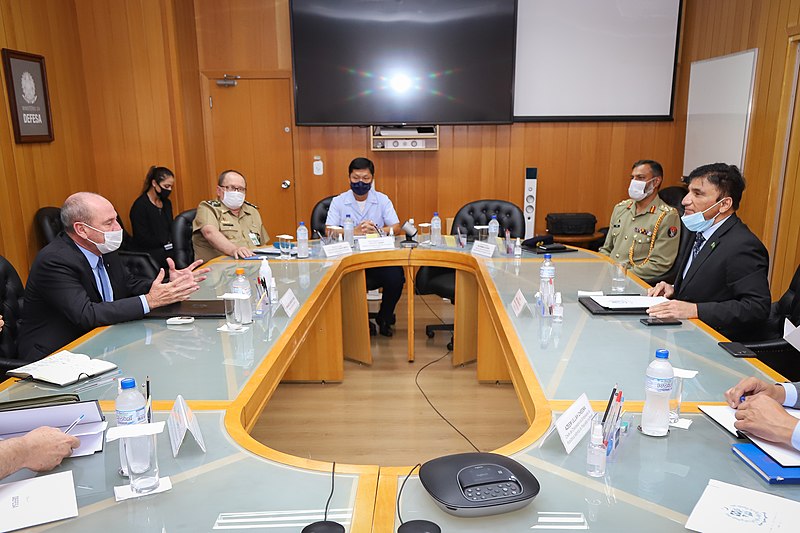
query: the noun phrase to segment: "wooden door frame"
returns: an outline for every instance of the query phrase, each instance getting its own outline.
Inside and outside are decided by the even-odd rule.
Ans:
[[[796,111],[795,106],[797,95],[797,88],[800,81],[800,26],[794,26],[787,29],[788,40],[781,94],[780,106],[776,131],[776,140],[770,170],[770,179],[769,192],[767,201],[765,238],[768,251],[771,258],[775,258],[785,185],[789,146],[792,139],[793,119]],[[775,260],[770,261],[768,274],[771,285],[773,279]]]

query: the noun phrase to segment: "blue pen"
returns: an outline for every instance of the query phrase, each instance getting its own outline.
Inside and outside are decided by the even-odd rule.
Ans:
[[[84,414],[82,414],[63,432],[68,435],[70,431],[84,418]]]

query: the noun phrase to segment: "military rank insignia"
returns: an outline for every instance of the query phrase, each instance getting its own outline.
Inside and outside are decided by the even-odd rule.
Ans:
[[[678,232],[678,228],[675,226],[671,226],[668,230],[668,236],[670,237],[674,237],[676,236]]]

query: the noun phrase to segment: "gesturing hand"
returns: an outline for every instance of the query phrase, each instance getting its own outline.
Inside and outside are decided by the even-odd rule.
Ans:
[[[191,273],[187,274],[182,274],[176,271],[176,277],[167,283],[163,283],[164,275],[164,270],[160,269],[158,274],[151,286],[150,290],[146,296],[148,306],[152,309],[188,299],[192,293],[199,289],[199,286]]]

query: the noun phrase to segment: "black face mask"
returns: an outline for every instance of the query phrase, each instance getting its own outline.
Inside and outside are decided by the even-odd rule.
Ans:
[[[355,195],[362,196],[368,193],[371,188],[371,183],[367,183],[359,181],[355,182],[350,182],[350,186]]]
[[[167,200],[170,195],[172,191],[164,188],[162,186],[161,190],[156,192],[157,195],[162,201]]]

